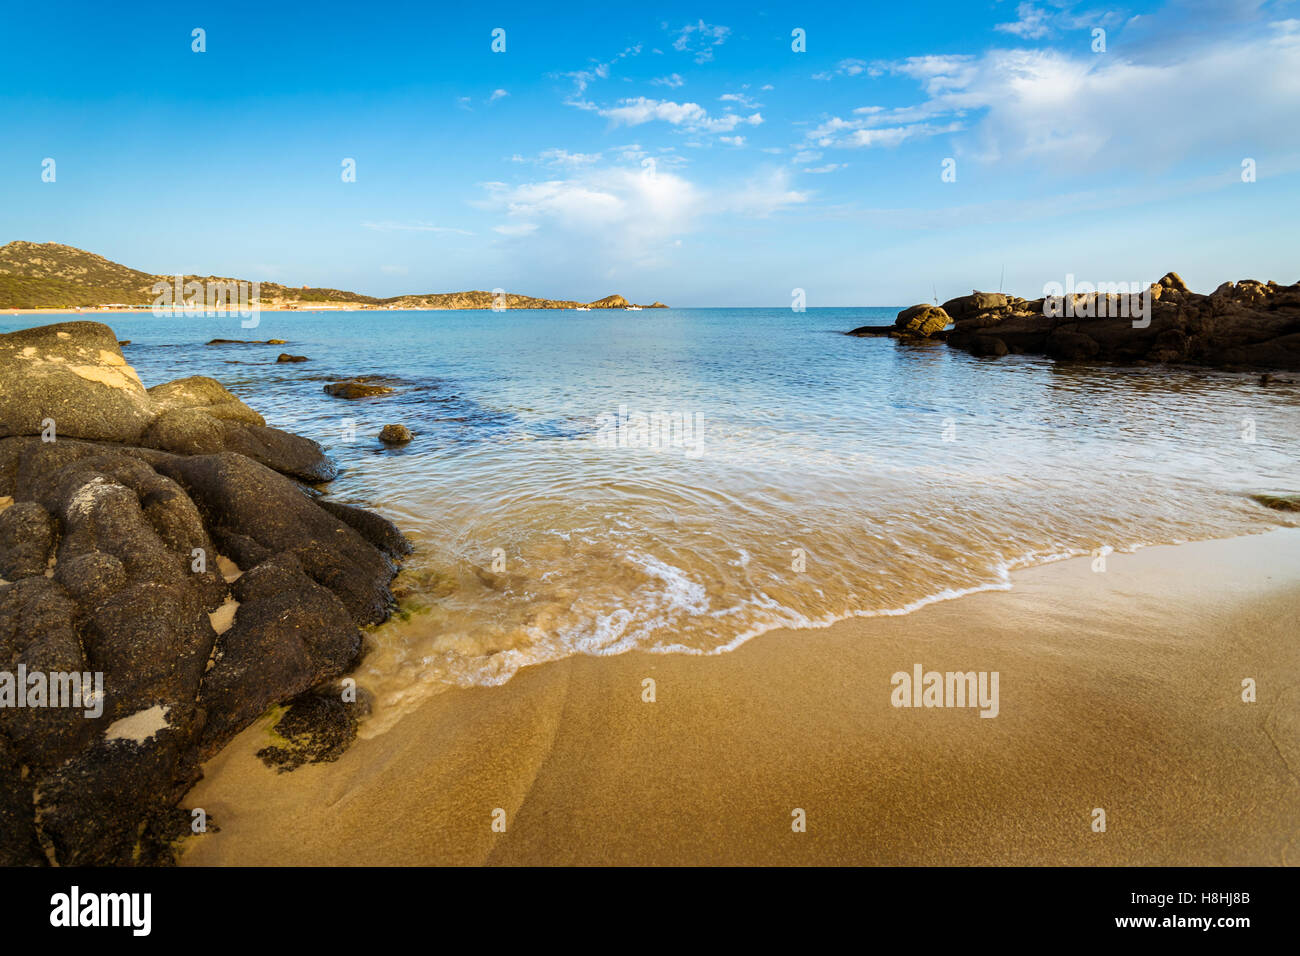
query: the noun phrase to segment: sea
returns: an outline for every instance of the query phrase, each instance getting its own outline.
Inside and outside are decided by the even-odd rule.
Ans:
[[[362,734],[379,733],[412,708],[448,687],[504,683],[522,667],[577,654],[662,653],[720,655],[771,629],[820,627],[851,616],[908,614],[930,603],[1008,585],[1010,571],[1079,554],[1099,558],[1145,546],[1260,532],[1300,520],[1257,504],[1250,494],[1300,491],[1300,384],[1261,384],[1259,375],[1202,369],[1059,364],[1041,357],[976,358],[946,346],[844,336],[856,326],[891,323],[898,307],[786,309],[559,310],[263,313],[256,328],[242,329],[239,318],[82,315],[110,322],[146,386],[193,374],[215,377],[277,427],[313,438],[338,462],[342,473],[324,489],[336,498],[374,508],[394,521],[417,547],[395,584],[400,610],[366,635],[370,650],[357,676],[375,708]],[[381,397],[345,401],[324,393],[326,383],[366,375],[395,390]],[[415,433],[409,445],[386,446],[377,435],[390,422]],[[0,331],[61,320],[60,316],[0,316]],[[212,338],[287,340],[285,345],[206,345]],[[306,356],[306,363],[277,363],[280,352]]]

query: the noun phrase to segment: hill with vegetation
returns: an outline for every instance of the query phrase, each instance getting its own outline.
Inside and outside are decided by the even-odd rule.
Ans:
[[[0,247],[0,309],[37,309],[90,308],[108,305],[149,306],[155,301],[154,285],[160,281],[173,283],[176,276],[153,274],[136,270],[84,250],[61,244],[14,241]],[[384,298],[331,288],[292,287],[264,281],[259,286],[261,308],[307,308],[326,304],[338,307],[414,309],[491,309],[494,305],[494,293],[483,291],[399,295]],[[514,294],[502,294],[504,301],[495,303],[508,309],[625,308],[630,304],[622,296],[614,295],[589,303],[567,300],[552,300]],[[214,276],[184,275],[182,281],[237,283],[245,280]],[[657,302],[647,308],[666,307]]]

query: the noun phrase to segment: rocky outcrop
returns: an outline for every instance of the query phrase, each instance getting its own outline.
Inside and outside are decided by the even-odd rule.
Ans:
[[[1250,280],[1224,284],[1208,296],[1191,292],[1176,273],[1169,273],[1143,295],[1085,294],[1034,300],[979,292],[946,302],[944,308],[956,322],[946,338],[949,345],[980,355],[997,354],[1003,348],[1011,352],[1047,355],[1058,360],[1150,364],[1180,363],[1249,368],[1300,369],[1300,283],[1287,286]]]
[[[401,444],[408,443],[413,439],[413,435],[406,426],[399,424],[386,424],[381,430],[379,437],[381,441],[390,444]]]
[[[393,601],[388,587],[409,544],[395,527],[377,514],[320,497],[299,482],[321,480],[334,469],[314,442],[266,427],[261,417],[212,379],[192,377],[146,390],[127,373],[110,330],[95,323],[68,323],[0,336],[0,360],[20,363],[6,373],[0,415],[9,430],[0,439],[0,704],[0,771],[0,864],[121,864],[167,862],[190,817],[176,804],[200,774],[199,765],[263,712],[337,678],[355,666],[362,649],[360,627],[384,620]],[[21,386],[28,374],[54,384],[54,398]],[[41,700],[15,678],[40,674]],[[107,395],[101,369],[116,370],[122,378]],[[76,361],[84,372],[32,368],[38,362],[58,366]],[[53,440],[40,422],[57,402]],[[70,693],[51,707],[56,680]],[[12,706],[18,692],[34,706]],[[96,401],[113,407],[95,414]]]
[[[96,322],[66,322],[0,335],[0,438],[15,435],[48,435],[127,442],[136,440],[155,413],[150,398],[135,371],[124,360],[112,329]]]

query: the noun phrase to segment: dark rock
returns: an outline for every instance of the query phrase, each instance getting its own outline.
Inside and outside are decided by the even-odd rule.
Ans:
[[[346,399],[356,399],[393,393],[394,389],[388,386],[370,383],[358,380],[350,380],[324,385],[324,391],[333,396]]]
[[[1051,357],[1063,360],[1086,360],[1095,358],[1100,353],[1100,347],[1096,341],[1089,336],[1080,332],[1064,331],[1056,331],[1049,336],[1047,344],[1047,352]]]
[[[91,551],[68,558],[58,564],[54,578],[79,604],[94,607],[125,586],[127,579],[125,568],[121,561],[112,555],[96,551]]]
[[[353,528],[377,548],[394,558],[399,558],[411,553],[413,547],[396,525],[376,512],[323,498],[318,498],[315,503]]]
[[[1251,498],[1266,507],[1276,510],[1294,512],[1300,511],[1300,495],[1252,494]]]
[[[956,322],[946,341],[952,346],[967,349],[975,348],[977,335],[1001,338],[1012,352],[1046,354],[1063,359],[1149,364],[1184,363],[1236,368],[1300,369],[1300,284],[1285,286],[1251,280],[1223,284],[1208,297],[1191,292],[1177,274],[1171,272],[1150,287],[1150,297],[1080,292],[1068,298],[1029,301],[990,293],[977,293],[944,303]]]
[[[232,587],[240,603],[232,626],[222,637],[221,652],[204,680],[203,699],[210,712],[202,744],[203,755],[210,755],[270,706],[350,669],[357,661],[362,647],[361,634],[339,598],[305,574],[296,556],[283,552],[245,572]]]
[[[971,355],[982,357],[999,357],[1007,355],[1009,350],[1006,344],[1002,339],[992,336],[976,335],[968,349]]]
[[[35,790],[40,831],[58,863],[65,866],[124,866],[172,862],[171,842],[180,836],[175,804],[200,775],[195,752],[196,711],[194,707],[144,713],[145,727],[136,738],[125,727],[123,736],[101,737],[66,762],[37,778]],[[145,736],[148,730],[159,723],[158,729]]]
[[[279,339],[257,340],[237,340],[233,339],[215,338],[205,344],[209,345],[280,345],[287,344],[286,340]]]
[[[204,410],[178,408],[160,414],[153,420],[140,438],[142,445],[185,455],[201,455],[232,451],[247,456],[280,472],[308,482],[330,481],[337,476],[337,468],[317,442],[272,427],[210,417]]]
[[[177,803],[199,776],[199,763],[270,707],[295,699],[355,666],[363,647],[358,625],[379,622],[389,614],[395,560],[411,547],[391,522],[357,507],[316,500],[285,474],[311,481],[334,475],[317,444],[273,428],[216,381],[196,376],[150,389],[106,382],[125,375],[111,331],[94,323],[68,323],[0,337],[0,422],[17,421],[22,433],[0,430],[0,579],[0,672],[67,675],[52,686],[81,689],[69,675],[102,674],[102,691],[74,707],[0,707],[0,864],[148,865],[172,862],[176,841],[188,831],[189,816]],[[305,706],[328,717],[283,760],[332,759],[355,734],[356,704],[344,712],[324,697]],[[55,405],[76,412],[59,420],[57,441],[44,441],[25,419],[46,413],[44,392],[14,387],[31,377],[53,387]],[[63,376],[37,368],[48,348],[84,365]],[[245,572],[229,586],[218,568],[221,554],[233,558]],[[80,421],[85,441],[63,426]]]
[[[21,666],[30,674],[50,675],[59,673],[80,675],[89,670],[81,649],[76,623],[78,605],[55,583],[42,575],[0,587],[0,672],[16,676]],[[18,707],[7,706],[1,711],[3,735],[11,743],[20,763],[34,767],[54,767],[78,750],[94,732],[95,721],[86,717],[86,707]],[[15,693],[26,693],[27,688],[15,687]]]
[[[229,554],[240,567],[249,568],[271,555],[289,551],[297,556],[308,576],[336,593],[359,624],[377,623],[386,617],[392,599],[388,587],[396,567],[358,532],[323,509],[290,480],[242,455],[230,453],[177,459],[160,465],[161,470],[184,486],[205,517],[205,522],[225,554]]]
[[[21,762],[4,736],[0,733],[0,866],[48,866],[48,861],[40,844],[34,823],[33,780],[25,779]]]
[[[381,441],[392,444],[400,444],[410,442],[414,436],[406,426],[399,424],[387,424],[382,429],[379,436]]]
[[[309,360],[307,356],[292,355],[285,353],[281,353],[277,359],[277,363],[295,363],[304,362]]]
[[[21,578],[45,574],[54,550],[57,530],[53,518],[38,503],[26,501],[15,504],[0,512],[0,578],[12,581]]]
[[[861,326],[844,334],[861,337],[886,336],[891,335],[897,332],[897,327],[892,325],[887,326]]]
[[[346,701],[338,687],[305,694],[291,702],[272,729],[281,742],[257,751],[257,756],[268,766],[279,772],[289,772],[306,763],[333,762],[341,756],[356,737],[359,718],[367,709],[367,698],[360,696],[356,702]]]

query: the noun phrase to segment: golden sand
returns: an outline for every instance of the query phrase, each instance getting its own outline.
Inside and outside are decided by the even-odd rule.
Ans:
[[[248,729],[212,762],[183,805],[204,808],[221,830],[188,840],[185,864],[235,864],[1297,864],[1300,852],[1300,529],[1109,556],[1103,573],[1083,558],[1017,572],[1010,591],[975,594],[897,617],[849,620],[821,630],[772,631],[727,654],[711,657],[631,653],[615,657],[583,657],[527,668],[504,686],[448,690],[374,739],[361,739],[337,761],[277,775],[253,756],[268,740],[265,722]],[[999,672],[999,715],[985,720],[976,710],[891,707],[891,675],[920,663],[927,669]],[[1258,702],[1242,702],[1244,678],[1257,681]],[[795,809],[806,812],[807,832],[792,830]],[[1106,811],[1106,832],[1092,829],[1097,807]],[[645,678],[655,680],[655,703],[643,701]],[[491,827],[496,809],[504,810],[505,833]]]

